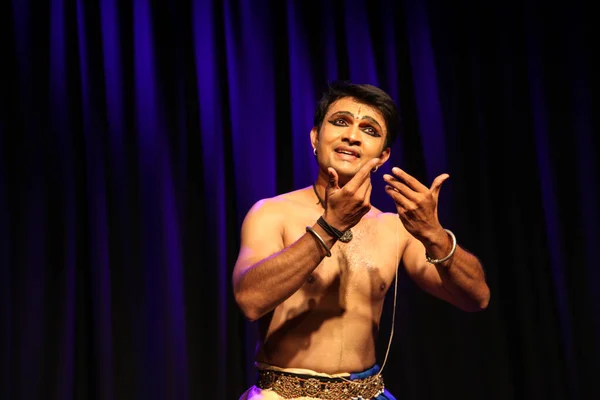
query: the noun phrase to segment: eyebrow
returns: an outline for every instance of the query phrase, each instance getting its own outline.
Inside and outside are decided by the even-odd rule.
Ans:
[[[358,119],[362,119],[367,120],[374,124],[378,126],[383,133],[383,129],[377,120],[376,121],[373,117],[366,115],[365,115],[360,118],[358,118]],[[356,117],[351,112],[347,111],[339,111],[334,113],[330,116],[333,117],[339,115],[347,115],[353,118],[354,119],[356,119]]]

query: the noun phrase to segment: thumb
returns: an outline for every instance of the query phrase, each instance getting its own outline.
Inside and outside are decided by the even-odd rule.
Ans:
[[[448,173],[444,173],[436,177],[433,182],[430,188],[434,196],[438,197],[442,184],[450,177]]]
[[[334,168],[329,167],[327,170],[329,177],[329,183],[328,188],[339,189],[338,182],[338,175]]]

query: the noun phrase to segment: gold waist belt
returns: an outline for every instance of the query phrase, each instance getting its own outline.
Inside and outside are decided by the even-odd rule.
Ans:
[[[291,399],[299,397],[309,397],[326,400],[369,399],[374,398],[384,392],[384,383],[381,375],[375,375],[363,379],[349,380],[338,378],[329,378],[316,376],[300,375],[270,370],[259,370],[258,382],[257,386],[262,389],[271,389],[280,396],[286,399]]]

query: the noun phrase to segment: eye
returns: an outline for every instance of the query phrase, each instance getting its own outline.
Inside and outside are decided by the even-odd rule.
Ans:
[[[347,121],[345,119],[341,118],[337,118],[330,121],[333,125],[340,126],[345,126],[347,125]]]
[[[377,130],[370,126],[365,126],[367,127],[363,128],[363,131],[372,136],[378,137],[382,136],[377,132]]]

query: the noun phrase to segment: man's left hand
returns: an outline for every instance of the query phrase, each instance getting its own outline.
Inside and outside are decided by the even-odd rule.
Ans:
[[[442,228],[439,222],[438,217],[437,209],[439,194],[442,183],[450,176],[445,173],[436,177],[429,188],[424,185],[415,178],[399,168],[395,167],[391,169],[394,176],[385,173],[384,178],[387,184],[385,190],[395,203],[399,217],[407,231],[423,243],[428,242],[433,237],[440,232]]]

